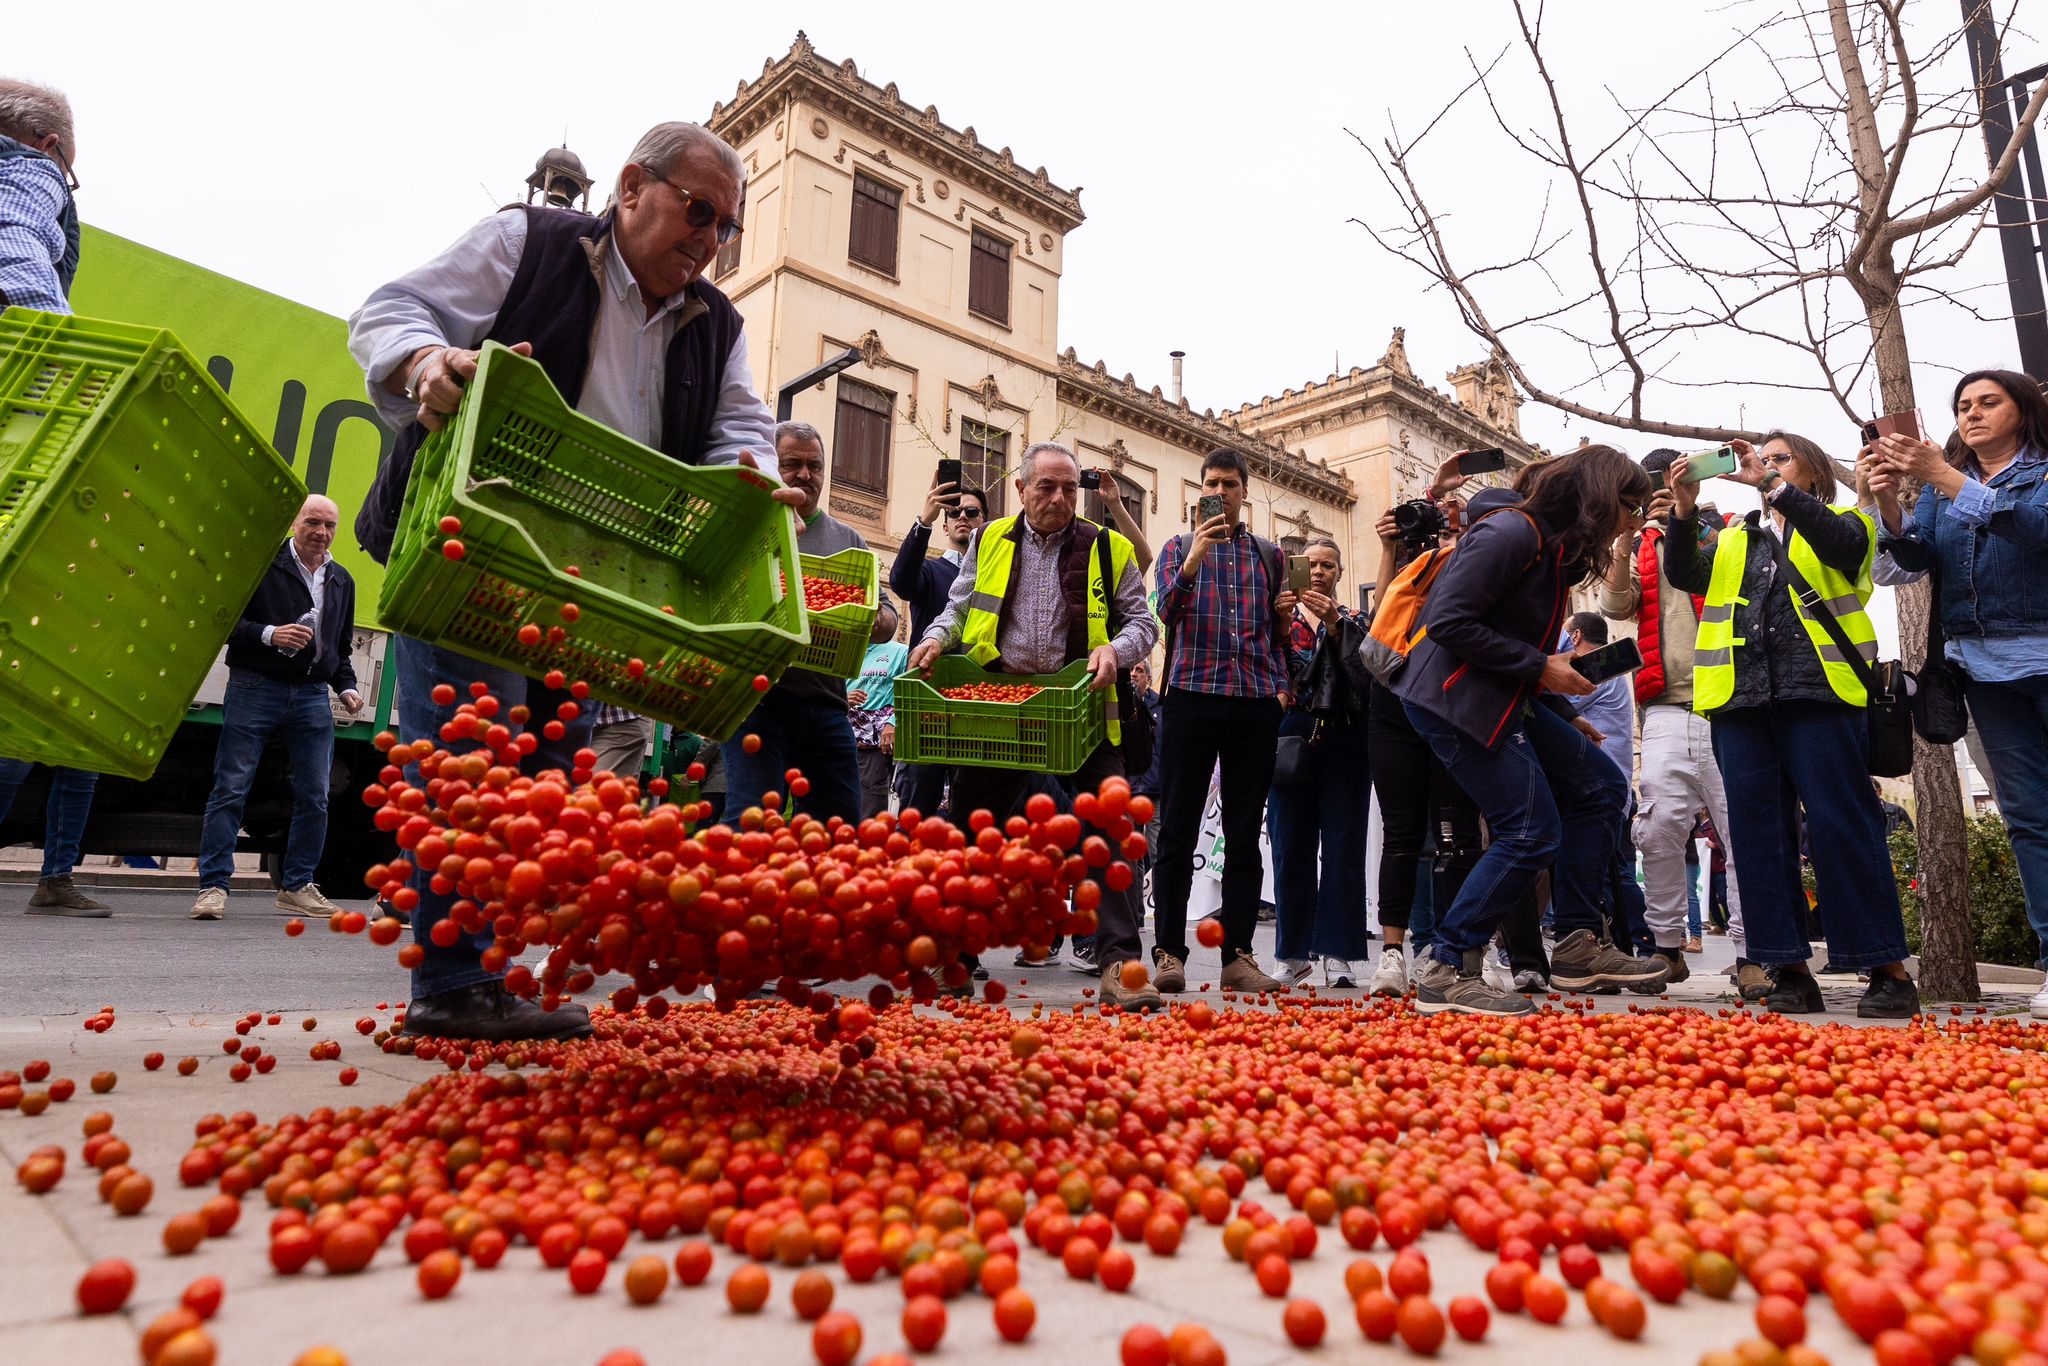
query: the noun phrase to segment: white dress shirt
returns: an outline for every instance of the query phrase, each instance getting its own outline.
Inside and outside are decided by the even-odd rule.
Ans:
[[[417,405],[384,390],[382,382],[420,348],[439,345],[476,349],[496,321],[523,254],[527,232],[526,213],[514,207],[481,220],[435,259],[376,290],[350,318],[349,349],[366,374],[369,399],[395,431],[413,421]],[[666,352],[675,332],[678,312],[690,299],[680,291],[649,316],[639,288],[618,249],[615,236],[608,233],[603,284],[589,366],[576,410],[648,446],[659,446]],[[752,451],[763,475],[777,480],[773,415],[754,390],[745,336],[741,331],[726,362],[703,464],[733,464],[742,451]]]
[[[313,647],[317,655],[321,614],[324,602],[324,587],[333,555],[324,552],[316,569],[307,568],[293,541],[288,540],[285,545],[289,551],[288,559],[311,592],[313,621],[309,623],[314,635]],[[265,645],[272,644],[272,634],[278,625],[295,623],[277,623],[263,628],[262,640]]]

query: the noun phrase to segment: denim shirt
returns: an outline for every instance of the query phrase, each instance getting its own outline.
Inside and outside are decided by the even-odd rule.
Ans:
[[[1909,527],[1900,536],[1881,534],[1881,546],[1903,570],[1915,573],[1938,567],[1942,627],[1954,642],[1978,638],[2048,637],[2048,454],[2027,448],[2005,469],[1988,481],[1969,480],[1962,499],[1951,501],[1930,485],[1922,490]]]

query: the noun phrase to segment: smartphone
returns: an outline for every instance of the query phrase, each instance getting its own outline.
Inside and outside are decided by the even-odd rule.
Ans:
[[[1726,476],[1738,469],[1739,461],[1731,445],[1723,445],[1718,447],[1686,453],[1688,467],[1684,478],[1685,482],[1698,483],[1710,478]]]
[[[1309,558],[1305,555],[1295,556],[1290,555],[1288,559],[1289,590],[1299,595],[1311,587]]]
[[[1865,445],[1873,444],[1885,436],[1894,434],[1909,436],[1922,441],[1928,440],[1922,415],[1918,409],[1886,415],[1862,425],[1861,434]]]
[[[1501,471],[1507,467],[1507,456],[1502,448],[1484,448],[1460,453],[1458,459],[1458,474],[1468,476]]]
[[[1659,470],[1651,472],[1653,486],[1653,492],[1662,491],[1667,488],[1667,470]]]
[[[1624,637],[1613,641],[1597,650],[1571,660],[1572,667],[1590,682],[1597,684],[1639,668],[1643,663],[1636,640]]]
[[[1196,514],[1196,526],[1200,527],[1209,521],[1224,514],[1224,501],[1221,495],[1203,495],[1198,500]]]
[[[951,484],[957,487],[963,480],[963,463],[960,459],[942,458],[938,461],[937,482],[941,484]]]
[[[1099,490],[1101,486],[1101,472],[1096,470],[1082,470],[1079,475],[1079,487],[1084,490]]]

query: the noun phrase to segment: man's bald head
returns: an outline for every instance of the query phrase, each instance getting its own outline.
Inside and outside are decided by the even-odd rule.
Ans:
[[[306,498],[292,527],[293,542],[301,561],[315,567],[327,556],[338,528],[339,513],[337,504],[323,495],[311,494]]]

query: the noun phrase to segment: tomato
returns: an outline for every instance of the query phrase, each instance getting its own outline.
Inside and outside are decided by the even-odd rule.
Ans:
[[[1127,1330],[1120,1342],[1120,1366],[1169,1366],[1169,1344],[1166,1335],[1150,1324],[1139,1324]]]
[[[747,1314],[758,1312],[766,1303],[771,1289],[768,1273],[757,1265],[743,1265],[734,1272],[727,1282],[725,1294],[733,1312]],[[685,1284],[692,1283],[685,1277]]]
[[[901,1325],[906,1343],[915,1351],[929,1352],[937,1347],[945,1332],[947,1316],[943,1301],[933,1295],[923,1295],[910,1300],[903,1310]]]
[[[994,1319],[998,1333],[1007,1342],[1022,1342],[1027,1338],[1035,1325],[1036,1315],[1035,1301],[1024,1290],[1014,1286],[998,1294],[994,1308]]]
[[[1531,1316],[1541,1323],[1554,1324],[1562,1321],[1568,1309],[1568,1295],[1564,1287],[1542,1275],[1530,1275],[1522,1284],[1523,1303]]]
[[[186,1255],[197,1249],[206,1236],[206,1225],[203,1217],[195,1212],[185,1212],[174,1216],[166,1222],[161,1236],[166,1252],[173,1256]]]
[[[1220,920],[1205,919],[1199,921],[1196,928],[1197,942],[1206,948],[1220,948],[1225,938],[1225,930]]]
[[[180,1333],[165,1343],[149,1361],[151,1366],[213,1366],[217,1355],[217,1348],[212,1338],[202,1328],[192,1328]]]
[[[1431,1288],[1431,1275],[1427,1259],[1418,1249],[1408,1248],[1399,1253],[1391,1263],[1386,1276],[1387,1287],[1398,1301],[1414,1296],[1427,1296]]]
[[[1928,1343],[1912,1333],[1901,1329],[1886,1329],[1878,1335],[1873,1345],[1877,1366],[1935,1366],[1935,1359]]]
[[[1369,1340],[1382,1343],[1391,1341],[1397,1333],[1399,1324],[1399,1302],[1383,1290],[1372,1289],[1357,1297],[1354,1304],[1355,1316],[1362,1333]]]
[[[355,1220],[344,1220],[329,1231],[320,1243],[319,1254],[328,1274],[350,1274],[362,1270],[373,1258],[379,1242],[376,1232],[366,1224]]]
[[[1833,1299],[1836,1311],[1848,1327],[1867,1342],[1874,1342],[1878,1335],[1887,1330],[1902,1327],[1906,1318],[1905,1307],[1896,1290],[1876,1278],[1857,1276],[1847,1282],[1843,1291]]]
[[[1282,1325],[1291,1342],[1300,1347],[1313,1347],[1321,1343],[1327,1331],[1326,1317],[1320,1305],[1311,1300],[1295,1299],[1289,1301],[1283,1310]]]
[[[1759,1334],[1781,1348],[1803,1341],[1808,1333],[1804,1311],[1799,1304],[1784,1296],[1774,1294],[1764,1296],[1758,1303],[1753,1314]]]
[[[1277,1298],[1284,1297],[1291,1285],[1292,1271],[1286,1259],[1277,1253],[1271,1253],[1262,1258],[1255,1267],[1255,1277],[1262,1292],[1271,1297]]]
[[[224,1284],[219,1277],[209,1275],[197,1278],[186,1287],[181,1296],[181,1304],[192,1311],[202,1320],[210,1320],[218,1311],[223,1301],[225,1292]]]
[[[1592,1280],[1602,1272],[1601,1262],[1596,1254],[1584,1244],[1574,1244],[1561,1249],[1558,1260],[1559,1274],[1569,1288],[1582,1290]]]
[[[167,1311],[153,1319],[145,1329],[139,1343],[141,1358],[146,1363],[154,1363],[166,1344],[183,1333],[200,1328],[202,1322],[198,1315],[187,1309],[180,1307]]]
[[[1461,1338],[1470,1342],[1478,1342],[1484,1338],[1490,1325],[1490,1313],[1484,1301],[1474,1296],[1467,1295],[1453,1298],[1447,1307],[1447,1316],[1452,1330]]]
[[[1015,1258],[1007,1255],[996,1254],[990,1256],[983,1262],[979,1275],[979,1284],[983,1293],[992,1298],[998,1297],[1006,1290],[1018,1284],[1020,1276],[1018,1264]]]
[[[863,1338],[862,1326],[855,1316],[842,1310],[822,1314],[814,1324],[812,1334],[812,1349],[821,1366],[851,1366],[857,1357]]]
[[[1524,1290],[1526,1283],[1534,1273],[1529,1264],[1519,1261],[1503,1261],[1489,1268],[1485,1277],[1485,1288],[1495,1307],[1506,1313],[1520,1312],[1524,1306]]]
[[[1631,1290],[1616,1284],[1609,1293],[1597,1317],[1614,1337],[1624,1340],[1633,1340],[1639,1337],[1646,1327],[1647,1311],[1641,1297]]]
[[[1076,1280],[1093,1280],[1100,1261],[1101,1250],[1093,1240],[1083,1237],[1073,1237],[1066,1242],[1061,1253],[1061,1258],[1068,1275]]]
[[[117,1311],[125,1304],[135,1285],[135,1271],[130,1263],[122,1259],[108,1259],[96,1263],[85,1272],[78,1283],[76,1295],[81,1312],[88,1315],[110,1314]]]
[[[1400,1301],[1397,1312],[1397,1329],[1405,1345],[1418,1355],[1434,1355],[1447,1337],[1444,1313],[1425,1295],[1412,1295]]]
[[[674,1259],[674,1266],[678,1283],[686,1287],[692,1287],[700,1284],[707,1279],[713,1266],[713,1253],[710,1245],[702,1240],[685,1243],[679,1247]]]
[[[502,1259],[508,1247],[508,1241],[505,1234],[496,1228],[485,1228],[478,1231],[470,1241],[467,1251],[470,1260],[478,1269],[489,1269],[495,1267]]]
[[[298,1273],[312,1260],[319,1246],[309,1230],[303,1227],[290,1227],[277,1231],[272,1237],[269,1250],[269,1258],[275,1270],[282,1274],[289,1275]]]
[[[1136,1263],[1130,1254],[1119,1248],[1111,1248],[1101,1253],[1097,1268],[1097,1278],[1106,1289],[1118,1293],[1126,1292],[1135,1279]]]
[[[798,1276],[792,1287],[792,1305],[798,1317],[808,1321],[819,1319],[831,1306],[834,1296],[834,1285],[828,1277],[818,1271],[806,1271]]]
[[[108,1201],[117,1215],[130,1216],[140,1213],[148,1204],[153,1194],[153,1184],[148,1176],[138,1173],[131,1173],[114,1186]]]
[[[461,1255],[450,1248],[442,1248],[427,1254],[417,1267],[416,1280],[421,1295],[428,1300],[443,1299],[453,1291],[462,1274],[463,1264]]]

